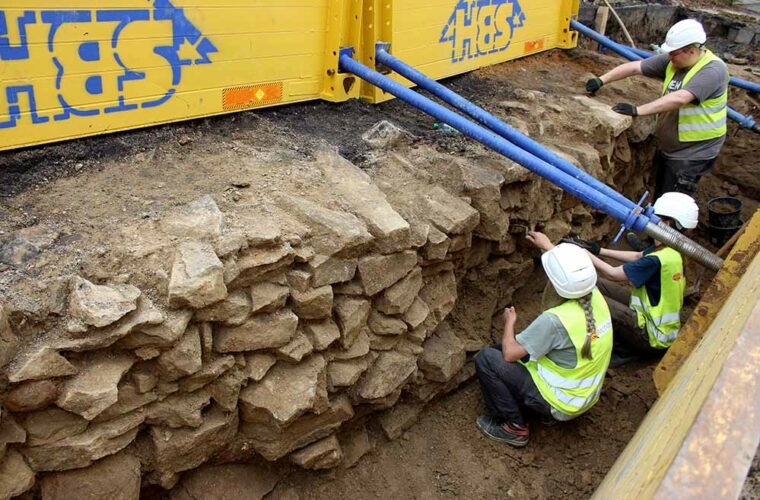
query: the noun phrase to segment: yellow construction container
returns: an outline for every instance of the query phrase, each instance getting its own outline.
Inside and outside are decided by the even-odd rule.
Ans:
[[[569,29],[569,19],[578,12],[578,0],[314,0],[306,1],[216,0],[72,0],[64,4],[47,0],[5,0],[0,7],[0,151],[115,131],[319,98],[337,102],[359,97],[378,103],[391,96],[338,70],[339,48],[353,46],[358,60],[373,67],[374,46],[379,41],[391,43],[391,53],[436,79],[554,48],[575,47],[577,34]]]

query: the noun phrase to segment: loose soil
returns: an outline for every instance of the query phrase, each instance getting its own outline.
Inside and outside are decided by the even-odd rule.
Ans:
[[[41,223],[53,227],[60,236],[47,254],[23,273],[0,263],[0,290],[29,277],[37,279],[87,268],[91,275],[111,273],[124,265],[112,256],[106,242],[112,231],[155,219],[168,208],[194,200],[202,192],[223,193],[217,200],[221,209],[241,203],[261,203],[250,194],[276,188],[279,179],[298,177],[298,163],[312,161],[316,150],[325,142],[337,148],[341,155],[362,167],[370,153],[360,134],[380,120],[389,119],[415,135],[415,141],[452,155],[477,156],[484,150],[462,136],[444,134],[432,129],[433,120],[397,100],[374,107],[357,101],[342,104],[310,103],[103,137],[0,155],[0,239],[21,228]],[[471,498],[585,498],[594,490],[636,429],[656,397],[651,378],[654,361],[611,370],[601,400],[589,413],[574,421],[549,428],[534,425],[529,447],[520,451],[486,440],[474,426],[474,418],[483,410],[477,383],[470,383],[460,390],[427,406],[418,423],[401,438],[390,443],[372,428],[375,450],[350,469],[318,473],[294,471],[278,485],[271,498],[310,499],[355,497],[418,498],[460,497]],[[565,52],[557,51],[485,69],[444,82],[452,89],[493,111],[502,100],[518,100],[516,89],[540,90],[549,100],[583,92],[584,80],[619,63],[618,59],[582,50]],[[742,200],[744,221],[757,209],[760,198],[760,168],[756,161],[760,137],[731,125],[726,145],[714,173],[703,179],[697,200],[702,208],[710,198],[728,194]],[[607,86],[596,98],[610,105],[620,101],[645,102],[657,96],[659,83],[643,79]],[[539,272],[515,296],[520,329],[538,314],[545,281]],[[589,133],[584,126],[557,112],[554,126],[544,132],[556,144]],[[246,157],[265,158],[274,151],[278,153],[268,173],[254,178],[246,168]],[[743,92],[731,95],[741,112],[758,111]],[[538,140],[542,139],[531,116],[519,116]],[[700,226],[696,237],[710,247],[707,232]],[[308,179],[302,180],[299,190],[313,189]],[[633,185],[626,187],[631,198],[639,194]],[[648,183],[652,172],[643,172]]]

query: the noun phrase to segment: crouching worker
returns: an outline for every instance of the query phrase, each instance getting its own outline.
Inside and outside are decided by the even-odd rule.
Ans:
[[[676,339],[681,327],[680,316],[686,285],[682,257],[678,251],[656,242],[652,248],[643,252],[588,248],[595,266],[600,276],[598,287],[608,301],[616,331],[615,342],[615,352],[621,359],[616,359],[617,365],[629,357],[644,357],[661,355]],[[698,223],[698,206],[691,196],[677,192],[670,192],[664,194],[654,202],[654,211],[664,223],[680,231],[695,228]],[[614,259],[624,263],[615,267],[593,254]]]
[[[545,311],[524,330],[515,336],[516,311],[511,306],[504,310],[505,323],[502,344],[482,349],[474,358],[484,401],[489,414],[477,417],[476,425],[488,438],[520,447],[529,443],[529,429],[526,415],[531,413],[546,424],[573,419],[590,409],[598,400],[610,358],[613,343],[610,313],[604,298],[596,288],[597,275],[588,253],[575,245],[565,243],[554,246],[544,234],[530,231],[527,238],[544,252],[541,259],[544,270],[559,296],[566,299],[562,304]]]

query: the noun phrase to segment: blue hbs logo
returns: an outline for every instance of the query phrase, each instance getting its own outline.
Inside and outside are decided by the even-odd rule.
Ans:
[[[439,42],[451,44],[452,48],[451,62],[458,62],[468,58],[473,58],[506,50],[510,45],[515,29],[523,26],[526,16],[517,0],[459,0],[445,27],[443,28]]]
[[[62,10],[19,11],[13,12],[0,10],[0,65],[20,65],[19,74],[25,74],[24,64],[32,64],[38,69],[40,56],[48,57],[55,69],[55,78],[37,80],[32,84],[9,81],[5,86],[0,81],[0,117],[7,112],[8,118],[0,122],[0,129],[15,127],[20,120],[30,120],[35,124],[66,120],[74,116],[89,116],[158,107],[171,99],[182,79],[184,66],[211,64],[210,55],[218,50],[185,16],[183,10],[173,6],[170,0],[153,0],[153,8],[140,9]],[[42,30],[46,38],[45,46],[27,43],[28,33],[33,30]],[[41,95],[52,95],[52,85],[57,103],[49,102],[44,106],[39,104]],[[81,41],[82,32],[88,33],[90,41]]]

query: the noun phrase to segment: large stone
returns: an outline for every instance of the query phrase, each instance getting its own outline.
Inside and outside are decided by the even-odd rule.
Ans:
[[[191,427],[198,427],[203,423],[202,410],[209,404],[211,397],[210,393],[204,389],[190,394],[180,393],[173,394],[161,401],[154,402],[146,408],[146,422],[150,424],[163,426],[172,428]]]
[[[189,323],[193,316],[193,312],[190,308],[189,309],[175,310],[167,312],[164,321],[157,325],[147,324],[136,326],[132,332],[116,342],[115,346],[122,349],[131,350],[149,347],[167,347],[175,344],[186,330]]]
[[[159,397],[158,391],[141,392],[135,384],[130,381],[120,383],[118,390],[118,399],[116,403],[110,406],[93,420],[95,422],[101,422],[108,421],[143,407],[157,400]]]
[[[321,351],[327,348],[336,340],[340,338],[340,331],[336,323],[331,318],[321,321],[308,322],[303,325],[304,332],[309,339],[313,347],[317,351]]]
[[[134,286],[121,284],[103,285],[96,285],[77,276],[72,283],[69,299],[69,311],[72,316],[87,325],[98,327],[104,327],[113,323],[137,308],[137,300],[142,292]]]
[[[381,353],[371,368],[367,371],[357,387],[357,395],[364,400],[370,401],[388,396],[403,385],[416,370],[416,359],[412,356],[392,351],[387,351]]]
[[[399,437],[416,422],[424,408],[424,404],[420,403],[401,403],[388,410],[384,411],[378,418],[381,427],[387,438],[393,440]]]
[[[25,419],[24,424],[27,434],[29,446],[38,446],[47,444],[62,440],[83,433],[89,425],[89,421],[78,415],[53,407],[28,414]]]
[[[98,461],[86,468],[46,475],[41,482],[42,500],[98,500],[102,499],[117,500],[136,500],[140,499],[141,475],[141,467],[140,460],[135,456],[125,453],[120,453]]]
[[[327,285],[318,288],[314,288],[303,292],[291,288],[290,294],[292,299],[293,309],[297,316],[302,319],[320,319],[329,317],[331,315],[333,303],[333,291],[331,285]]]
[[[184,206],[163,220],[161,224],[163,230],[169,234],[182,238],[205,239],[210,240],[220,236],[224,227],[224,216],[211,196],[207,195]]]
[[[375,237],[377,248],[382,252],[396,252],[409,247],[411,233],[409,224],[393,209],[380,189],[371,181],[370,177],[355,165],[336,154],[320,154],[317,161],[323,173],[333,189],[348,205],[351,211],[357,215],[366,223],[370,233]]]
[[[419,296],[425,303],[430,311],[434,316],[436,322],[442,321],[453,309],[456,303],[457,295],[457,288],[456,279],[452,271],[446,271],[432,276],[427,279],[425,285],[420,292]]]
[[[371,332],[369,334],[370,343],[370,347],[372,351],[388,351],[395,348],[399,344],[401,337],[394,335],[389,336],[383,335],[377,335]]]
[[[387,288],[397,282],[411,271],[417,265],[417,254],[413,251],[407,251],[390,255],[370,255],[359,259],[358,268],[358,272],[360,277],[366,294],[371,296]]]
[[[479,225],[479,212],[460,198],[451,194],[439,186],[435,186],[429,191],[420,196],[421,207],[422,206],[427,208],[427,214],[431,222],[442,232],[448,234],[460,234],[474,230]]]
[[[425,403],[430,401],[436,397],[447,393],[455,389],[465,382],[471,379],[476,374],[474,363],[469,362],[450,380],[444,383],[431,381],[423,377],[419,377],[414,384],[410,384],[405,391],[414,399],[419,402]]]
[[[444,323],[423,343],[424,352],[417,363],[427,379],[438,382],[448,382],[464,366],[466,356],[464,343],[456,336],[448,324]]]
[[[239,290],[232,293],[225,299],[205,308],[196,311],[195,316],[196,320],[203,322],[208,321],[221,322],[227,325],[239,325],[245,322],[251,312],[252,308],[250,297],[246,290]]]
[[[295,259],[294,250],[288,242],[271,248],[252,248],[229,262],[225,269],[225,281],[231,289],[243,288],[265,280],[274,273],[291,265]]]
[[[282,476],[280,469],[267,463],[239,463],[241,464],[205,465],[183,475],[181,482],[170,493],[171,500],[262,500],[268,493],[272,491]]]
[[[224,410],[232,412],[237,410],[240,392],[243,385],[247,380],[245,371],[236,366],[223,374],[207,387],[210,392],[213,400]]]
[[[0,368],[6,365],[15,355],[20,343],[18,336],[12,330],[5,307],[0,302]]]
[[[83,360],[78,374],[63,384],[57,403],[59,407],[91,420],[118,400],[118,383],[134,362],[134,358],[127,355],[114,355],[107,353],[98,353]]]
[[[162,473],[175,473],[195,468],[226,447],[237,432],[238,424],[237,412],[226,412],[214,405],[205,416],[201,425],[196,428],[171,429],[155,426],[150,428],[150,434],[155,452],[155,462],[157,470]]]
[[[328,350],[326,355],[328,359],[346,360],[364,356],[370,352],[370,347],[369,330],[365,327],[360,332],[349,348],[344,348],[338,345],[335,345]]]
[[[98,424],[91,424],[85,432],[74,436],[41,446],[28,447],[22,450],[32,468],[37,471],[55,471],[75,469],[88,466],[94,461],[106,456],[116,453],[133,441],[144,418],[140,412],[134,412],[114,420]]]
[[[423,254],[426,260],[431,261],[441,260],[445,258],[451,245],[451,239],[444,233],[434,227],[430,227],[427,243],[423,246]]]
[[[373,236],[368,232],[365,224],[352,214],[329,209],[302,198],[283,195],[278,198],[283,207],[311,224],[311,237],[310,242],[319,253],[326,255],[332,255],[345,250],[357,249],[367,244],[373,240]]]
[[[280,363],[270,370],[261,382],[249,386],[241,392],[240,399],[243,420],[250,422],[270,423],[283,427],[307,411],[320,413],[328,407],[326,383],[326,363],[323,357],[317,354],[297,365]]]
[[[53,245],[60,236],[60,232],[53,226],[45,224],[39,224],[23,228],[12,233],[11,237],[7,241],[5,237],[0,242],[0,262],[13,266],[20,267],[25,265],[37,258],[40,254]]]
[[[23,383],[9,391],[6,395],[4,403],[7,409],[14,412],[29,412],[44,408],[54,402],[58,396],[58,384],[50,380],[42,380],[38,381],[31,381]]]
[[[103,328],[95,329],[87,331],[83,334],[75,332],[69,332],[60,338],[56,338],[52,344],[56,348],[63,350],[76,351],[84,351],[100,349],[107,347],[122,339],[139,328],[149,327],[164,322],[164,316],[147,297],[141,296],[137,302],[137,308],[130,312],[117,322]]]
[[[427,317],[430,311],[426,302],[425,302],[417,296],[403,315],[404,321],[409,325],[410,329],[415,329],[423,323]]]
[[[253,247],[270,246],[281,241],[283,234],[283,229],[278,219],[274,216],[260,213],[255,213],[235,221],[235,225],[240,227],[246,238],[249,245]]]
[[[235,365],[235,360],[234,356],[229,355],[219,357],[204,364],[198,371],[183,379],[179,382],[181,390],[185,392],[193,392],[203,387],[217,379],[224,373]]]
[[[327,369],[327,377],[328,389],[332,391],[342,387],[348,387],[352,386],[358,381],[361,376],[369,367],[369,360],[366,356],[364,357],[347,360],[334,360],[329,363]]]
[[[26,463],[21,454],[14,450],[9,450],[0,461],[0,498],[7,500],[23,493],[31,489],[35,482],[35,476],[34,472]]]
[[[346,282],[352,280],[355,274],[357,266],[357,259],[344,259],[336,257],[330,257],[322,255],[317,255],[309,262],[308,267],[312,274],[311,281],[312,286],[318,287],[330,284]]]
[[[260,381],[277,361],[276,357],[270,354],[260,353],[245,354],[246,365],[244,373],[248,378],[254,381]]]
[[[290,342],[296,331],[299,318],[288,309],[284,309],[275,313],[258,315],[251,318],[241,326],[233,327],[222,327],[217,330],[214,337],[214,347],[217,352],[223,353],[252,351],[260,349],[278,348]]]
[[[377,335],[388,335],[393,336],[400,335],[406,332],[408,328],[406,323],[403,320],[386,315],[374,309],[370,313],[368,321],[368,324],[372,332]]]
[[[593,119],[590,126],[601,126],[608,130],[610,134],[614,137],[618,136],[632,125],[633,121],[632,117],[613,112],[610,106],[596,99],[593,99],[587,96],[577,95],[571,98],[579,103],[582,108],[588,111]]]
[[[26,442],[27,438],[27,434],[24,428],[20,426],[14,417],[6,411],[0,422],[0,457],[2,456],[8,444],[21,444]]]
[[[267,282],[263,282],[251,285],[252,312],[257,313],[273,312],[283,307],[289,295],[289,287]]]
[[[479,212],[480,216],[479,224],[474,230],[476,234],[482,238],[494,241],[500,241],[507,236],[509,228],[509,214],[502,209],[500,204],[501,198],[501,187],[504,182],[504,176],[494,169],[481,166],[473,162],[459,161],[458,164],[462,172],[464,183],[464,193],[471,198],[473,208]]]
[[[412,304],[423,285],[422,272],[421,268],[415,267],[409,274],[385,290],[381,296],[375,302],[375,307],[380,311],[386,314],[403,314]]]
[[[305,469],[318,470],[333,468],[339,466],[343,458],[342,450],[335,434],[311,444],[293,453],[290,458],[293,463]]]
[[[177,344],[171,349],[161,354],[157,360],[157,365],[164,380],[173,381],[192,374],[201,369],[202,363],[201,345],[199,331],[196,325],[191,325]]]
[[[287,344],[275,350],[275,353],[278,358],[290,363],[297,363],[313,352],[313,347],[308,337],[303,332],[298,331],[292,340]]]
[[[181,243],[176,253],[169,284],[169,300],[171,305],[175,307],[183,307],[187,306],[200,309],[223,299],[227,296],[227,289],[225,285],[223,274],[224,269],[211,244],[207,242],[192,241]]]
[[[342,296],[335,299],[334,309],[336,314],[341,333],[341,342],[344,348],[350,348],[358,337],[361,331],[365,328],[371,307],[368,300],[344,296]]]
[[[280,459],[291,451],[300,448],[329,435],[344,422],[351,419],[354,415],[350,400],[346,396],[342,395],[329,402],[328,408],[320,414],[305,414],[283,430],[276,426],[257,423],[246,423],[241,426],[241,432],[252,440],[254,449],[268,460],[272,461]]]

